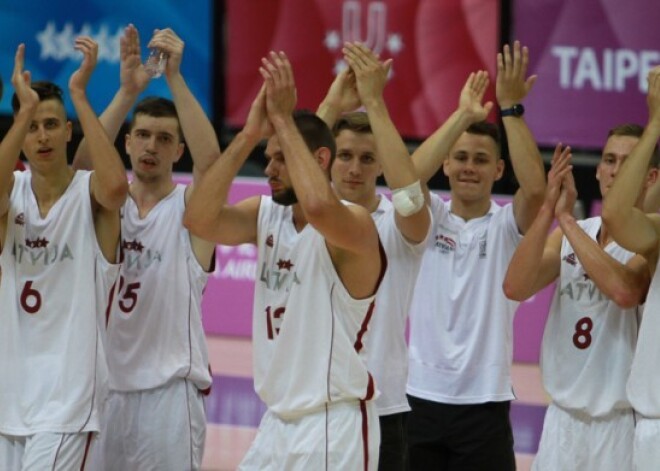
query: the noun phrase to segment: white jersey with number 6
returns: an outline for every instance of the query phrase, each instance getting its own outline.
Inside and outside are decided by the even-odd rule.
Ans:
[[[566,409],[584,412],[593,417],[604,416],[615,410],[631,408],[625,393],[625,384],[630,371],[637,335],[637,308],[623,309],[605,296],[586,273],[568,240],[564,236],[561,247],[561,265],[560,274],[543,337],[541,356],[541,366],[544,385],[554,402]],[[610,242],[604,249],[606,253],[621,263],[626,263],[634,254],[622,248],[614,242]],[[577,222],[592,239],[596,240],[601,227],[601,217],[597,217]]]
[[[207,389],[211,384],[206,343],[201,320],[201,296],[209,275],[198,262],[192,250],[189,232],[181,225],[185,206],[185,186],[178,184],[171,193],[156,204],[144,218],[140,217],[135,201],[129,195],[122,210],[122,263],[118,294],[113,304],[107,327],[107,355],[110,372],[110,389],[117,391],[137,391],[163,386],[175,377],[191,380],[200,389]]]
[[[272,198],[262,196],[258,219],[258,266],[253,319],[254,377],[256,391],[272,412],[283,418],[301,416],[334,401],[375,398],[374,383],[365,363],[363,342],[374,307],[374,296],[358,300],[350,296],[335,270],[322,235],[310,223],[298,234],[293,222],[292,208],[273,203]]]
[[[0,433],[21,436],[43,432],[74,433],[99,430],[97,410],[101,382],[105,371],[100,349],[99,323],[118,271],[118,265],[112,265],[103,256],[96,238],[90,196],[90,172],[78,170],[64,193],[43,218],[40,214],[39,207],[32,189],[30,172],[14,172],[15,181],[10,197],[5,243],[0,258],[2,281],[0,285],[0,409]]]

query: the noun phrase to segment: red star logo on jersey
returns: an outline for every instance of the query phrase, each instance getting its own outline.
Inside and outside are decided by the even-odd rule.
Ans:
[[[281,270],[287,269],[285,270],[291,271],[291,268],[295,265],[289,260],[285,260],[279,259],[277,263],[278,268]]]
[[[268,235],[268,236],[266,240],[266,245],[269,247],[273,247],[274,245],[274,239],[272,234]]]
[[[142,253],[144,246],[137,240],[132,241],[128,241],[124,240],[123,242],[122,240],[122,249],[128,251],[134,251]]]
[[[19,213],[15,218],[15,224],[23,226],[25,223],[25,218],[24,213]]]
[[[26,239],[25,243],[27,247],[32,248],[44,248],[48,246],[49,242],[47,239],[43,238],[38,238],[33,240],[27,239]]]
[[[567,263],[573,266],[576,266],[577,264],[576,257],[574,253],[571,253],[564,257],[563,260]]]

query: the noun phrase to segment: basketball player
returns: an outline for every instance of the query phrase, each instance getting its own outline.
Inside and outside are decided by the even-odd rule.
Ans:
[[[256,438],[239,468],[244,470],[377,469],[379,433],[375,403],[375,385],[363,358],[364,339],[373,311],[375,294],[386,266],[375,226],[368,212],[360,206],[341,204],[329,182],[327,172],[336,147],[331,132],[321,119],[310,113],[293,116],[296,94],[291,66],[285,54],[272,52],[260,68],[264,84],[252,106],[245,126],[196,187],[186,211],[185,224],[198,236],[228,245],[255,243],[258,248],[258,277],[255,290],[253,325],[254,371],[255,390],[268,407]],[[226,205],[229,188],[239,169],[259,140],[268,136],[266,173],[272,190],[272,197],[251,197],[233,206]]]
[[[604,222],[610,229],[612,238],[623,247],[645,257],[651,268],[652,278],[644,309],[636,348],[627,385],[627,392],[630,402],[637,413],[633,452],[634,470],[649,471],[657,469],[660,462],[660,408],[658,376],[655,372],[660,361],[660,350],[658,340],[660,325],[657,314],[660,308],[660,271],[657,267],[660,238],[660,216],[656,214],[646,214],[639,210],[639,200],[644,188],[648,186],[654,169],[650,171],[657,154],[657,143],[660,136],[660,67],[655,67],[649,72],[647,103],[649,111],[648,122],[643,134],[616,176],[604,204],[602,213]]]
[[[492,104],[480,104],[489,79],[484,71],[471,75],[461,94],[458,111],[412,155],[422,182],[426,183],[442,165],[451,189],[451,202],[445,202],[437,195],[430,195],[435,228],[422,262],[410,314],[410,365],[407,389],[412,410],[409,420],[410,469],[433,469],[450,470],[483,469],[514,470],[515,464],[509,409],[513,396],[511,378],[513,317],[518,304],[505,298],[501,286],[510,258],[521,238],[531,224],[543,200],[545,177],[542,159],[532,136],[523,119],[521,102],[530,90],[535,77],[526,78],[528,54],[516,41],[512,54],[508,45],[498,57],[497,95],[507,136],[511,163],[520,186],[511,204],[500,206],[491,200],[493,183],[502,176],[504,162],[500,156],[497,127],[480,121],[485,119]]]
[[[188,88],[180,71],[184,44],[171,29],[156,31],[149,45],[165,52],[168,56],[165,77],[175,102],[155,97],[144,98],[135,108],[129,131],[125,138],[134,176],[129,188],[129,195],[122,209],[121,274],[118,294],[113,303],[107,323],[106,346],[110,377],[110,393],[104,408],[104,421],[99,447],[98,466],[108,470],[152,469],[176,471],[201,468],[206,428],[203,392],[211,386],[206,343],[201,320],[201,297],[211,268],[215,245],[193,236],[183,227],[182,221],[186,203],[193,186],[220,151],[214,131],[201,107]],[[141,64],[137,30],[129,24],[122,39],[122,83],[117,95],[102,117],[108,129],[117,132],[125,116],[120,111],[148,80]],[[183,154],[185,137],[194,160],[193,183],[187,187],[173,181],[172,166]],[[78,164],[86,157],[79,155]]]
[[[604,224],[599,216],[577,222],[572,212],[577,195],[570,164],[570,149],[557,146],[549,174],[545,201],[536,219],[516,250],[509,266],[504,283],[505,294],[512,299],[522,302],[554,281],[558,280],[544,333],[541,354],[541,368],[544,386],[552,401],[546,413],[541,441],[533,466],[535,470],[552,470],[591,469],[618,471],[632,468],[632,454],[634,430],[634,415],[624,389],[630,370],[638,329],[638,305],[643,302],[650,281],[648,265],[645,259],[622,248],[611,239],[608,224]],[[621,125],[610,131],[596,174],[603,197],[607,200],[610,187],[622,163],[639,141],[643,128],[633,125]],[[655,178],[658,170],[654,167],[649,173],[648,186]],[[554,219],[560,225],[550,233]]]
[[[430,226],[430,218],[420,183],[405,145],[389,116],[382,92],[387,80],[390,62],[380,63],[371,50],[356,42],[345,46],[345,60],[351,67],[337,76],[317,113],[333,128],[337,146],[337,155],[331,165],[332,183],[340,198],[365,207],[370,213],[375,223],[388,260],[388,269],[383,279],[369,334],[365,341],[369,370],[374,376],[380,395],[376,401],[379,417],[381,436],[379,470],[407,470],[407,416],[410,409],[405,393],[408,357],[405,333],[409,307]],[[382,173],[393,192],[397,207],[376,192],[377,177]],[[357,108],[363,103],[367,112],[340,113]],[[406,200],[415,201],[414,206],[404,207],[400,204]]]
[[[0,288],[0,376],[0,469],[37,469],[60,470],[83,469],[92,433],[99,430],[98,405],[104,366],[98,331],[98,322],[117,276],[118,266],[114,265],[119,235],[119,210],[126,196],[127,186],[123,164],[86,99],[86,87],[96,63],[98,46],[90,37],[76,37],[74,48],[84,54],[82,63],[69,80],[70,95],[83,130],[90,142],[90,153],[96,168],[94,172],[74,171],[67,164],[67,144],[71,136],[71,123],[67,120],[60,87],[48,82],[31,83],[29,72],[23,70],[25,45],[18,46],[12,80],[16,92],[13,99],[14,123],[0,146],[0,230],[2,245],[0,260],[3,276]],[[21,148],[30,165],[30,171],[12,173]]]

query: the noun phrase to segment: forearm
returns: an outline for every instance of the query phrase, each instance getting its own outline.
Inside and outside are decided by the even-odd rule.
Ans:
[[[566,214],[559,217],[559,224],[589,278],[607,298],[611,299],[620,305],[633,306],[642,302],[649,282],[648,270],[644,270],[640,273],[634,271],[608,254],[597,242],[584,232],[572,215]]]
[[[326,123],[331,130],[339,118],[341,114],[341,110],[338,104],[334,103],[326,98],[321,103],[316,111],[316,115],[322,119]]]
[[[514,173],[519,184],[521,192],[526,199],[543,198],[546,182],[543,161],[533,136],[527,125],[523,119],[519,117],[504,117],[503,122],[507,137],[509,153]]]
[[[550,229],[554,220],[553,209],[543,205],[536,218],[516,249],[508,267],[504,283],[504,290],[507,297],[521,301],[530,297],[543,287],[539,281],[540,268],[542,264],[543,256]]]
[[[23,143],[28,132],[31,121],[34,113],[34,109],[28,110],[21,109],[15,117],[12,125],[0,143],[0,194],[3,195],[7,194],[10,186],[13,172],[20,154]]]
[[[639,141],[621,167],[603,204],[603,216],[607,221],[608,225],[625,223],[626,218],[636,204],[640,193],[647,177],[650,161],[660,136],[660,126],[649,123]]]
[[[173,98],[186,143],[190,151],[194,166],[195,173],[203,174],[210,167],[220,154],[220,147],[215,130],[202,107],[190,90],[181,74],[177,74],[167,78]]]
[[[454,112],[443,124],[438,130],[437,130],[418,147],[412,156],[413,163],[416,171],[422,183],[427,183],[439,170],[453,145],[467,128],[473,123],[468,114],[459,109]]]
[[[214,226],[222,210],[227,203],[229,192],[233,181],[253,149],[259,141],[258,137],[247,134],[240,131],[234,138],[221,157],[216,160],[200,179],[191,195],[186,208],[186,223],[194,233],[206,233],[209,226]]]
[[[365,104],[376,145],[378,158],[383,170],[384,176],[388,186],[392,190],[410,185],[419,179],[407,149],[395,126],[392,122],[387,109],[383,100],[375,100],[374,102]]]
[[[125,90],[120,88],[115,95],[110,103],[104,111],[98,118],[105,131],[108,136],[110,141],[114,143],[117,137],[119,132],[138,96]],[[87,169],[91,170],[93,167],[92,157],[89,150],[88,140],[85,136],[80,143],[73,160],[73,167],[76,169]]]
[[[99,186],[98,202],[108,209],[115,209],[122,205],[127,191],[126,171],[117,151],[90,105],[84,93],[75,91],[70,94],[85,137],[88,140],[92,166],[95,172],[97,182]]]

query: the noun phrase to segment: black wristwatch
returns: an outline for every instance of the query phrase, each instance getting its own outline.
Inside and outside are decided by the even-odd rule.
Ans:
[[[505,117],[509,116],[520,117],[524,115],[525,109],[523,105],[521,104],[515,104],[509,108],[503,109],[501,109],[501,117]]]

